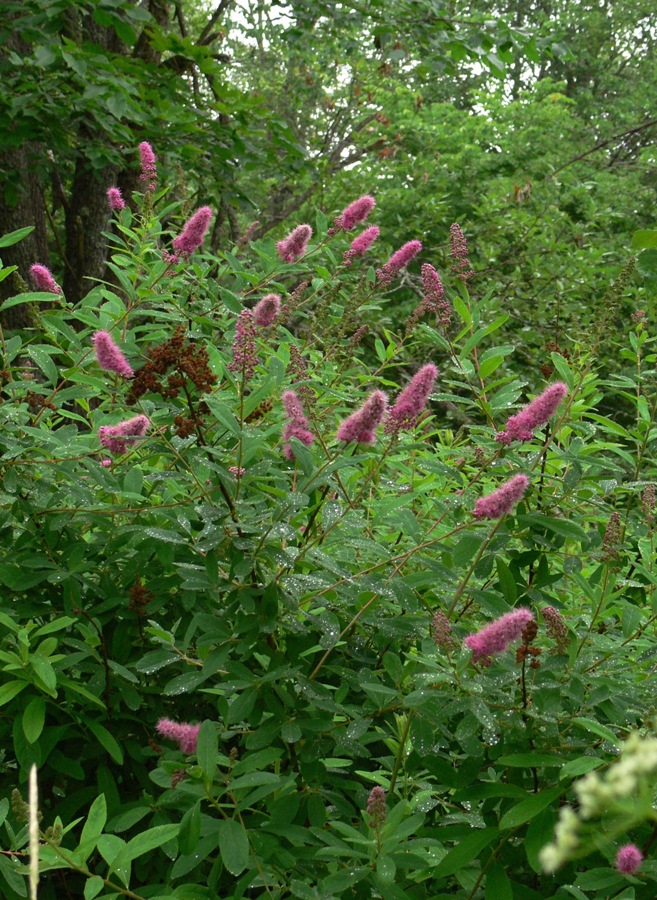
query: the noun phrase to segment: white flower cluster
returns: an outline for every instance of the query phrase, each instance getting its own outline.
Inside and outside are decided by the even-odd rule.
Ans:
[[[570,858],[570,854],[579,844],[578,830],[581,822],[603,813],[616,802],[623,800],[637,791],[644,776],[657,772],[657,738],[642,738],[636,731],[625,741],[620,760],[609,767],[603,778],[595,772],[590,773],[573,786],[580,805],[579,815],[570,807],[563,807],[560,812],[559,820],[555,828],[555,841],[542,849],[538,857],[545,872],[552,873]]]
[[[544,846],[539,853],[539,860],[544,871],[548,874],[552,874],[564,863],[568,860],[571,851],[577,848],[579,843],[578,830],[580,821],[577,815],[571,807],[565,806],[560,809],[559,819],[555,827],[555,842]]]

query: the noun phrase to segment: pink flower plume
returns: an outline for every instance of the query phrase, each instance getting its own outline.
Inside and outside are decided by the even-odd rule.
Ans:
[[[277,243],[277,250],[281,258],[286,262],[291,263],[302,256],[306,252],[308,243],[312,235],[312,227],[306,224],[303,224],[298,226],[284,239]]]
[[[62,292],[61,288],[58,286],[49,269],[41,264],[33,264],[30,269],[30,274],[37,290],[50,293],[61,294]]]
[[[337,439],[348,443],[353,442],[363,444],[372,444],[375,440],[375,430],[384,418],[387,408],[388,399],[385,393],[377,390],[370,395],[361,408],[344,420],[337,431]]]
[[[529,623],[534,620],[534,615],[529,609],[520,608],[502,616],[479,631],[470,635],[465,639],[465,643],[473,652],[473,661],[488,660],[491,656],[504,652],[510,643],[521,637],[524,630]]]
[[[420,415],[424,410],[438,375],[438,370],[436,366],[430,363],[422,367],[413,377],[405,389],[401,392],[394,405],[389,411],[385,427],[387,433],[398,433],[400,429],[412,428],[416,423]]]
[[[336,220],[336,225],[346,231],[352,230],[356,225],[365,220],[376,204],[375,199],[369,195],[363,195],[345,208],[342,213]]]
[[[511,511],[524,495],[529,485],[529,479],[524,474],[518,474],[506,482],[496,491],[477,500],[473,513],[474,517],[478,519],[496,519]]]
[[[97,331],[92,338],[94,344],[97,360],[102,369],[115,372],[120,375],[127,378],[134,376],[133,370],[120,349],[109,333],[105,331]]]
[[[280,295],[274,294],[269,294],[262,298],[253,309],[253,320],[256,325],[260,327],[267,327],[273,324],[276,320],[280,312],[281,306],[281,299]]]
[[[125,453],[129,445],[139,438],[144,436],[150,425],[150,421],[146,415],[139,415],[131,419],[126,420],[114,426],[101,426],[98,431],[101,444],[106,447],[113,453],[120,454]]]
[[[284,455],[290,460],[294,459],[294,453],[289,443],[289,438],[295,438],[308,447],[315,441],[314,434],[310,431],[308,421],[303,411],[302,405],[296,392],[290,390],[283,393],[282,400],[288,420],[283,432],[283,440],[287,442],[284,448]]]
[[[200,724],[194,725],[186,723],[179,723],[167,718],[163,718],[158,721],[156,728],[158,733],[165,737],[177,742],[183,753],[190,754],[196,752]]]
[[[214,212],[209,206],[203,206],[196,211],[187,221],[181,234],[173,240],[173,245],[174,249],[185,258],[189,258],[193,251],[202,245],[204,239]]]
[[[568,391],[567,386],[561,382],[555,382],[547,388],[517,414],[509,417],[504,431],[499,432],[496,436],[496,441],[505,444],[509,444],[514,440],[525,441],[531,439],[535,430],[548,422],[566,396]]]

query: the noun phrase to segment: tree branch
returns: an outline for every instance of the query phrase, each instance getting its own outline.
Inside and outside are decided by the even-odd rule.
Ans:
[[[653,126],[657,125],[657,118],[642,125],[619,134],[615,135],[609,139],[598,143],[592,148],[584,153],[573,158],[555,170],[548,178],[554,178],[560,172],[574,163],[583,159],[600,149],[609,145],[622,138],[633,135]]]
[[[197,45],[200,46],[206,43],[214,25],[228,8],[234,3],[234,0],[221,0],[217,7],[211,16],[200,35],[197,41]]]

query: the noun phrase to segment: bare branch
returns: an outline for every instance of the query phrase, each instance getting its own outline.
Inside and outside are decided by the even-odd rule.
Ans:
[[[583,159],[595,152],[625,137],[636,134],[646,129],[657,125],[657,118],[637,127],[616,135],[607,140],[600,142],[586,152],[575,157],[555,170],[548,178],[554,178],[560,172],[574,163]]]
[[[200,35],[197,41],[197,45],[200,46],[207,42],[209,37],[216,22],[220,19],[223,14],[234,2],[234,0],[221,0],[217,7],[211,16]]]

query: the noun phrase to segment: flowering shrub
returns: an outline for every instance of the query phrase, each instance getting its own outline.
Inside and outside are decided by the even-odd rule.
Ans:
[[[494,296],[478,298],[463,231],[452,228],[453,268],[426,259],[415,236],[384,265],[376,257],[377,225],[356,248],[348,230],[376,213],[369,194],[347,206],[331,227],[322,214],[277,241],[244,242],[213,257],[202,250],[212,211],[203,206],[183,225],[164,230],[176,207],[158,208],[156,154],[140,144],[144,196],[137,216],[110,194],[113,215],[111,275],[74,308],[44,284],[3,304],[30,303],[39,311],[33,330],[2,336],[2,618],[0,703],[3,712],[0,882],[8,899],[28,896],[27,774],[36,766],[41,819],[32,817],[40,861],[39,898],[440,897],[619,897],[629,883],[654,896],[652,771],[643,771],[602,803],[625,734],[652,731],[655,588],[654,342],[639,320],[629,335],[625,374],[606,380],[595,371],[595,340],[550,357],[550,382],[523,383],[514,370],[513,347],[493,343],[508,315]],[[420,301],[401,335],[387,329],[386,301],[403,268]],[[635,421],[621,424],[597,412],[602,396],[633,404]],[[595,793],[595,815],[576,807]],[[616,815],[618,805],[632,805],[634,815]]]

